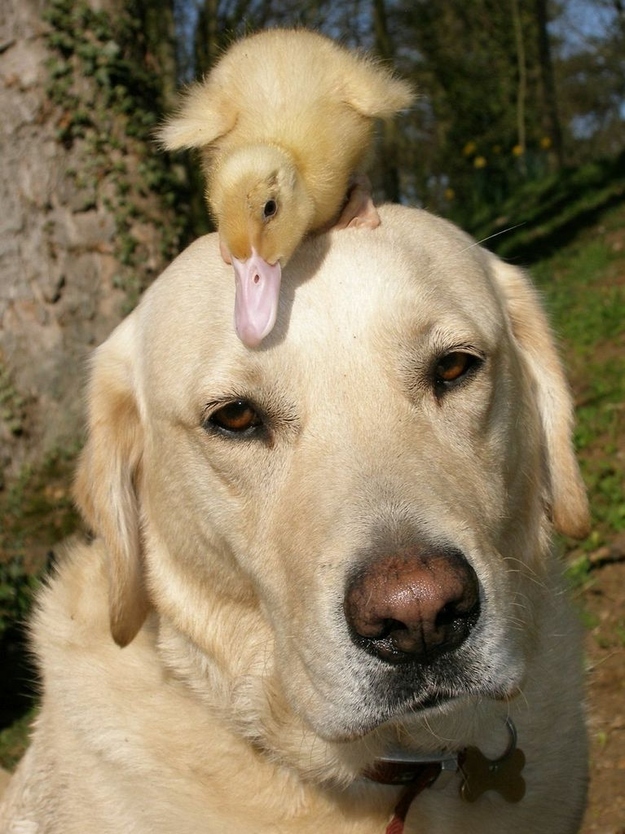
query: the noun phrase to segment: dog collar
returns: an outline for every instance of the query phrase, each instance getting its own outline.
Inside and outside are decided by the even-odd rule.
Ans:
[[[465,802],[473,802],[480,798],[485,791],[495,790],[508,802],[519,802],[525,794],[525,782],[522,773],[525,763],[525,755],[517,746],[517,734],[515,724],[508,718],[505,723],[509,734],[508,746],[500,758],[490,760],[476,747],[469,746],[456,753],[419,754],[405,749],[396,749],[377,759],[365,775],[368,779],[383,784],[404,786],[384,834],[403,834],[406,816],[414,799],[425,789],[434,786],[443,789],[458,771],[461,775],[460,796]]]

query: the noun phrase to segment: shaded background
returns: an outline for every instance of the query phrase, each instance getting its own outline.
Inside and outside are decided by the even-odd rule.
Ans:
[[[79,529],[69,490],[74,460],[82,442],[83,388],[87,356],[136,303],[142,291],[188,241],[210,229],[195,158],[161,154],[152,140],[155,125],[174,107],[179,86],[205,74],[234,37],[268,26],[306,25],[377,55],[415,83],[420,95],[414,110],[379,130],[372,178],[377,198],[422,206],[453,219],[501,255],[532,269],[560,333],[578,407],[577,441],[593,507],[593,532],[585,544],[560,543],[587,627],[593,751],[593,798],[585,831],[623,834],[625,813],[618,786],[625,778],[624,658],[625,652],[625,497],[623,492],[625,349],[625,6],[622,0],[342,0],[299,2],[286,0],[0,0],[0,712],[0,762],[10,768],[20,754],[33,701],[32,672],[24,658],[21,623],[28,611],[32,591],[61,541]]]

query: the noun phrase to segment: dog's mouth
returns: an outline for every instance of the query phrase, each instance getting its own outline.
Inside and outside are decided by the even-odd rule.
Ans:
[[[428,696],[411,707],[410,711],[414,713],[421,713],[426,711],[438,709],[460,697],[459,695],[446,694],[442,693],[436,693]]]
[[[375,715],[356,714],[343,727],[334,729],[326,724],[323,731],[317,727],[317,732],[328,741],[339,743],[347,743],[357,741],[385,726],[390,726],[397,722],[404,722],[408,719],[419,719],[423,720],[450,707],[464,696],[458,695],[434,694],[424,698],[420,698],[397,709],[382,709]]]
[[[409,697],[395,698],[388,698],[386,704],[381,704],[378,715],[372,715],[370,721],[363,724],[360,728],[360,735],[365,735],[370,732],[385,724],[412,718],[426,719],[430,714],[445,711],[451,707],[453,703],[474,693],[467,689],[458,688],[458,691],[429,691],[425,693],[412,693]]]
[[[328,741],[341,743],[356,741],[386,725],[404,721],[408,718],[417,718],[427,719],[428,715],[447,709],[465,693],[433,692],[425,694],[414,693],[408,698],[389,697],[382,699],[364,698],[362,704],[353,709],[349,715],[336,716],[333,721],[333,710],[326,711],[322,724],[313,719],[313,725],[316,732]]]
[[[499,675],[487,669],[475,659],[465,657],[453,659],[443,657],[427,668],[411,668],[406,665],[388,668],[370,678],[358,697],[350,699],[352,707],[349,713],[339,707],[336,712],[331,708],[326,710],[322,726],[315,722],[317,732],[330,741],[353,741],[363,737],[385,725],[404,722],[408,720],[427,721],[429,717],[452,710],[461,701],[481,699],[496,701],[509,700],[517,694],[519,685],[518,670],[510,669],[511,674]]]

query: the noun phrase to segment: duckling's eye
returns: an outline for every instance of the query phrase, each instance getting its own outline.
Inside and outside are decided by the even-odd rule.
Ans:
[[[263,217],[266,221],[276,215],[278,208],[277,203],[274,199],[269,199],[265,204],[263,208]]]
[[[243,399],[238,399],[224,405],[212,412],[204,424],[204,428],[229,436],[248,436],[253,434],[263,427],[263,420],[250,402]]]
[[[436,394],[440,396],[449,390],[465,381],[476,372],[483,363],[483,359],[475,354],[464,351],[452,351],[438,358],[434,368],[434,383]]]

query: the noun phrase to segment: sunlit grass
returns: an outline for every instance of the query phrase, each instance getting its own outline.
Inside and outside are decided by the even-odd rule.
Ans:
[[[579,451],[584,477],[589,490],[594,532],[585,544],[587,549],[597,548],[613,533],[625,529],[625,480],[623,473],[625,452],[625,229],[622,233],[622,243],[616,246],[610,243],[610,235],[625,227],[625,208],[621,205],[602,218],[601,224],[532,269],[533,277],[543,293],[556,332],[560,338],[562,355],[574,385],[577,408],[576,446]]]

